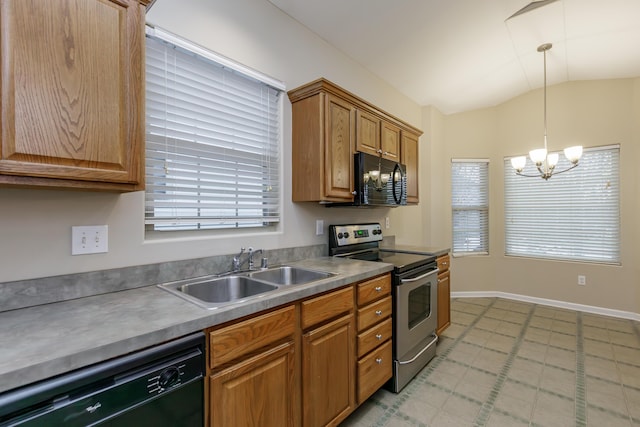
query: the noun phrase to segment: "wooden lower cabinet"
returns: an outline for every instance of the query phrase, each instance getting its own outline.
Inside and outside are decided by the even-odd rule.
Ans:
[[[377,348],[369,354],[358,361],[358,402],[362,403],[388,381],[391,376],[392,370],[392,345],[391,340],[387,340],[381,346]]]
[[[354,317],[351,313],[316,329],[311,330],[303,335],[302,356],[302,386],[303,426],[310,427],[331,426],[336,425],[355,409],[354,339],[355,333]]]
[[[243,427],[274,426],[284,426],[291,427],[299,425],[299,396],[298,367],[296,345],[298,309],[293,304],[240,321],[207,330],[208,342],[208,361],[207,372],[209,379],[206,392],[208,425],[212,427],[225,426]]]
[[[391,280],[390,275],[386,275],[361,282],[357,286],[357,329],[358,333],[357,340],[357,401],[360,405],[392,377],[392,347],[391,343],[392,333],[392,311]]]
[[[336,426],[391,377],[391,318],[390,275],[386,274],[372,279],[302,300],[237,321],[207,329],[207,386],[205,391],[207,426],[214,427],[276,426],[303,427]]]
[[[210,419],[210,426],[294,426],[296,394],[295,373],[296,365],[295,361],[294,342],[289,341],[211,376],[210,381],[209,405],[211,414]]]

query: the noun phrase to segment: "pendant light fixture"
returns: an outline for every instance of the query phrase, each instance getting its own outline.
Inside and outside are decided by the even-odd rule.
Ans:
[[[511,159],[511,165],[515,170],[517,175],[528,177],[540,177],[547,180],[554,175],[568,171],[578,166],[579,159],[581,158],[583,149],[582,146],[573,146],[564,149],[564,156],[571,162],[571,166],[562,170],[555,170],[559,157],[559,153],[548,153],[547,148],[547,86],[546,63],[546,53],[552,47],[552,43],[545,43],[537,48],[537,52],[543,52],[544,56],[544,148],[536,149],[529,152],[530,159],[535,164],[539,174],[534,175],[530,175],[522,173],[526,165],[527,160],[526,156],[515,157]]]

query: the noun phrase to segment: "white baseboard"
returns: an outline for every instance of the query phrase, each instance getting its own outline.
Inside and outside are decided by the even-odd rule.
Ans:
[[[555,300],[533,297],[524,295],[493,291],[479,291],[475,292],[451,292],[451,298],[458,298],[496,297],[531,303],[584,312],[614,317],[640,321],[640,314],[626,311],[604,308],[595,306],[585,305]]]

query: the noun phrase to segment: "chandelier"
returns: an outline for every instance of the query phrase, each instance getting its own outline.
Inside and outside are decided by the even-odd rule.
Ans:
[[[528,177],[540,177],[547,180],[554,175],[568,171],[578,166],[579,159],[581,158],[583,149],[582,146],[573,146],[564,149],[564,154],[571,164],[568,168],[561,170],[555,169],[559,159],[559,153],[548,153],[547,148],[547,85],[546,62],[546,53],[552,47],[552,43],[545,43],[537,48],[537,52],[543,52],[544,56],[544,148],[536,149],[529,152],[529,156],[531,160],[535,165],[539,173],[535,175],[530,175],[522,173],[526,165],[527,160],[526,156],[515,157],[511,159],[511,165],[515,170],[517,175]]]

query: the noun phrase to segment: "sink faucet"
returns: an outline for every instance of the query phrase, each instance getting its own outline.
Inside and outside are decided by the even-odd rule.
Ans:
[[[253,256],[254,254],[259,253],[263,253],[263,251],[262,249],[258,249],[254,251],[253,252],[252,248],[249,248],[248,259],[248,264],[249,270],[252,270],[254,265]]]
[[[242,247],[240,253],[236,256],[233,257],[232,266],[232,271],[238,271],[240,268],[241,264],[240,260],[243,253],[244,253],[245,249],[246,248]]]
[[[254,263],[253,258],[254,254],[259,253],[263,253],[263,249],[259,249],[255,250],[251,247],[246,250],[247,256],[245,260],[242,260],[242,256],[245,252],[245,248],[242,246],[240,253],[233,257],[232,266],[232,271],[235,272],[239,271],[244,264],[248,262],[248,270],[250,271],[254,269]],[[262,258],[261,264],[261,268],[267,268],[267,258]]]

